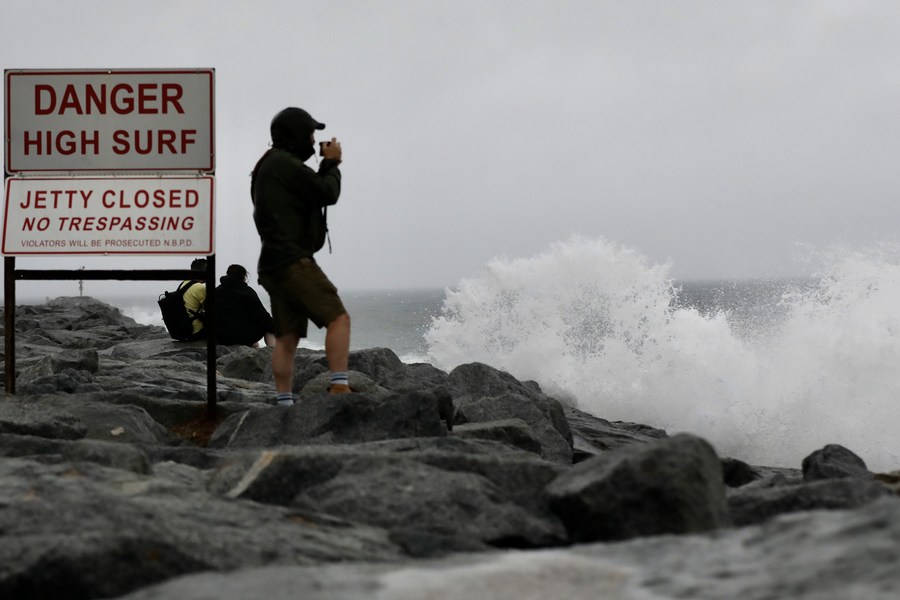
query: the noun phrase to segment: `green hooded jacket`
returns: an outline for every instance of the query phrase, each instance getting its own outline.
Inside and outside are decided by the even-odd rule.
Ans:
[[[327,231],[325,216],[326,207],[336,204],[340,194],[341,178],[338,161],[327,159],[322,160],[318,172],[305,165],[300,157],[284,149],[271,148],[258,162],[253,172],[251,187],[251,193],[254,206],[254,219],[262,244],[257,271],[262,274],[304,258],[310,258],[323,246]]]

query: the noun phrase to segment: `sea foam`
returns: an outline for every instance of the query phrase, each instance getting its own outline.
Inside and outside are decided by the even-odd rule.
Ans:
[[[830,442],[844,445],[862,457],[872,470],[900,470],[900,442],[892,429],[900,414],[900,266],[893,252],[845,251],[834,254],[816,276],[802,285],[784,285],[762,310],[763,318],[741,321],[733,309],[687,306],[678,300],[682,291],[670,276],[671,264],[653,264],[636,251],[605,240],[574,237],[530,258],[492,260],[479,275],[463,280],[455,290],[447,291],[441,316],[435,318],[426,334],[430,361],[445,371],[472,360],[485,363],[524,379],[535,380],[549,394],[605,419],[641,422],[674,432],[685,431],[704,436],[723,454],[761,465],[799,467],[804,456]],[[742,285],[746,303],[759,302],[754,281]]]

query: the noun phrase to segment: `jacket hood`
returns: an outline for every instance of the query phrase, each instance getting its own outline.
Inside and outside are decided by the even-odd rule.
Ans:
[[[229,286],[233,286],[246,285],[242,278],[225,274],[218,279],[222,285]]]

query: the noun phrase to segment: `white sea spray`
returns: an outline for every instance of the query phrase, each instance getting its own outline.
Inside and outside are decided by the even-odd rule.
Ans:
[[[689,431],[706,437],[721,453],[757,464],[798,467],[804,456],[828,443],[841,443],[860,455],[872,469],[900,469],[900,445],[891,429],[900,412],[896,398],[900,385],[900,269],[893,254],[881,252],[842,252],[834,255],[811,284],[784,287],[759,318],[742,320],[725,308],[702,310],[679,302],[680,291],[669,276],[670,265],[653,265],[637,252],[602,239],[573,237],[531,258],[492,260],[482,273],[461,282],[457,289],[447,292],[442,313],[426,334],[431,362],[445,371],[465,362],[480,361],[524,379],[534,379],[548,393],[603,418],[638,422],[661,427],[670,432]],[[756,287],[748,282],[740,290],[751,295]]]

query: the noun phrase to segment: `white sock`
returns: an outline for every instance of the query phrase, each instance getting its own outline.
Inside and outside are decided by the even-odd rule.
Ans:
[[[330,381],[331,385],[349,385],[347,372],[332,372],[330,376]]]

